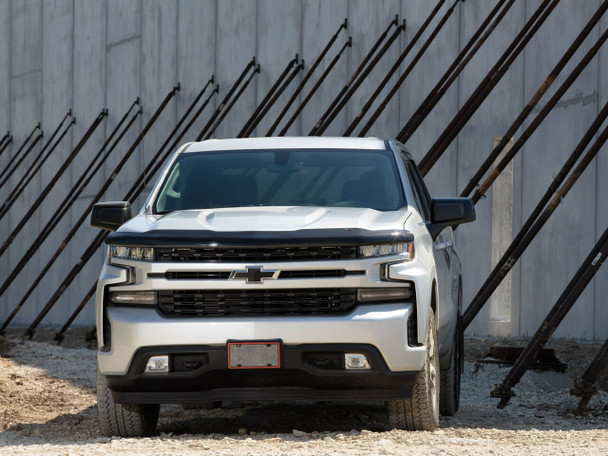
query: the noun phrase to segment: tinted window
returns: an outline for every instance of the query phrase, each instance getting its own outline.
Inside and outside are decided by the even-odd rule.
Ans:
[[[183,154],[176,160],[162,185],[153,207],[154,212],[160,213],[175,210],[252,206],[332,206],[372,208],[381,211],[397,210],[405,205],[394,157],[390,151],[380,150],[355,150],[291,149],[287,150],[257,150],[212,152]]]

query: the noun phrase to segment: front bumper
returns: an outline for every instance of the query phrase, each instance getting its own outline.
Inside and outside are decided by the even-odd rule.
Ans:
[[[347,314],[309,316],[205,317],[168,318],[152,307],[104,305],[104,292],[117,286],[126,291],[193,289],[202,286],[196,281],[171,281],[157,276],[170,267],[165,264],[133,262],[123,266],[104,265],[98,287],[96,301],[96,315],[101,349],[98,353],[98,365],[118,403],[184,403],[220,400],[353,399],[385,400],[409,397],[413,385],[425,360],[425,346],[408,343],[408,322],[414,322],[412,331],[421,339],[427,327],[419,323],[427,312],[430,285],[426,283],[428,276],[420,262],[391,266],[391,277],[402,277],[415,283],[416,300],[386,304],[360,304]],[[390,285],[379,278],[380,263],[387,260],[370,259],[343,262],[339,265],[347,270],[366,270],[367,274],[333,279],[290,279],[267,281],[262,285],[245,285],[250,289],[263,288],[268,289],[320,287],[351,288]],[[246,371],[227,369],[226,345],[228,340],[247,341],[281,341],[284,362],[280,369],[253,369]],[[208,362],[195,372],[173,372],[166,374],[143,374],[142,360],[152,355],[179,355],[190,352],[204,354]],[[325,352],[340,353],[365,353],[371,361],[372,370],[354,371],[342,368],[326,370],[307,364],[304,360],[311,347]],[[205,289],[242,288],[244,284],[231,281],[210,280],[205,282]],[[296,265],[274,263],[267,268],[297,269]],[[171,270],[194,269],[190,264],[171,264]],[[196,264],[199,270],[219,269],[218,265]],[[336,268],[334,264],[317,262],[315,269]],[[234,269],[234,265],[221,265],[228,270]],[[130,265],[135,273],[127,270]]]
[[[282,340],[284,346],[346,344],[361,344],[376,347],[390,372],[421,371],[424,362],[425,346],[408,346],[407,328],[408,320],[414,309],[414,303],[391,304],[358,306],[351,314],[341,316],[222,318],[205,319],[197,318],[167,319],[151,308],[108,307],[106,311],[111,333],[110,351],[98,351],[98,362],[101,372],[107,376],[118,376],[127,374],[137,351],[143,347],[170,346],[200,346],[225,347],[228,340]]]
[[[371,345],[353,344],[331,344],[315,345],[307,344],[297,346],[283,345],[281,349],[282,367],[277,369],[261,369],[231,370],[227,368],[227,352],[225,347],[201,346],[163,346],[143,348],[137,351],[126,375],[105,376],[116,403],[191,403],[213,401],[276,400],[314,399],[319,400],[383,400],[409,398],[417,376],[416,372],[391,372],[377,349]],[[368,371],[345,371],[340,362],[344,353],[364,353],[373,368]],[[172,361],[172,373],[143,374],[148,357],[167,353]]]

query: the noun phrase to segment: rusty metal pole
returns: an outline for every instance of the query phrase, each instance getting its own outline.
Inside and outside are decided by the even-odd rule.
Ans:
[[[364,58],[347,82],[315,125],[309,133],[309,136],[315,136],[318,129],[331,113],[347,91],[353,82],[357,79],[359,75],[364,69],[369,61],[374,55],[387,36],[393,26],[398,26],[398,15],[395,15],[395,18],[391,21],[389,25],[381,35]]]
[[[283,83],[280,88],[276,91],[269,103],[264,107],[246,132],[245,131],[244,137],[249,137],[261,121],[284,92],[289,86],[297,75],[304,67],[305,61],[301,60],[299,64],[295,67],[287,79]]]
[[[139,102],[139,97],[128,110],[104,143],[86,169],[82,173],[64,199],[58,206],[58,210],[51,217],[45,226],[40,230],[38,235],[35,240],[30,243],[30,246],[17,264],[14,269],[21,269],[29,260],[56,226],[61,218],[66,214],[95,174],[103,165],[120,140],[132,125],[141,112],[141,109],[136,113],[118,138],[107,151],[105,155],[101,157],[102,153],[108,146],[119,131],[133,109]],[[32,209],[31,209],[16,226],[9,236],[0,248],[0,258],[24,226],[31,215]],[[43,191],[40,196],[46,195],[49,192]]]
[[[42,130],[29,145],[25,151],[14,164],[10,172],[8,172],[10,167],[5,168],[5,178],[0,183],[0,188],[2,188],[9,180],[12,177],[13,173],[20,165],[43,137],[44,135]],[[31,172],[31,166],[25,172],[16,185],[14,189],[10,189],[11,192],[4,204],[5,206],[11,198],[13,198],[15,193],[20,193],[22,184],[28,177]],[[34,159],[33,164],[37,161],[41,155],[40,152],[37,157]],[[41,150],[42,153],[45,149],[44,147]]]
[[[391,36],[369,64],[363,71],[360,76],[355,80],[330,114],[326,118],[322,124],[316,130],[315,135],[322,135],[333,121],[370,73],[377,65],[380,60],[385,54],[402,32],[405,30],[406,24],[405,19],[402,24],[398,26]]]
[[[440,158],[442,154],[493,89],[506,73],[509,68],[557,5],[560,0],[544,0],[524,26],[520,32],[487,75],[435,142],[420,162],[419,166],[422,174],[426,175],[435,162]]]
[[[219,86],[216,86],[212,92],[197,111],[186,126],[174,140],[170,147],[166,149],[164,155],[162,153],[170,138],[177,133],[177,127],[183,123],[192,110],[194,106],[198,101],[209,84],[213,81],[213,76],[210,82],[204,87],[190,107],[182,117],[176,127],[172,131],[154,157],[148,164],[145,170],[136,180],[136,181],[123,199],[133,202],[145,187],[145,177],[148,175],[155,175],[163,164],[164,160],[171,154],[176,146],[182,138],[189,130],[208,104],[213,96],[219,91]],[[48,312],[59,299],[67,288],[95,253],[109,233],[101,230],[100,232],[82,255],[79,261],[68,274],[60,287],[46,304],[43,310],[28,329],[25,334],[31,338],[36,327]],[[85,298],[77,307],[59,333],[55,334],[55,340],[60,342],[63,338],[63,334],[74,320],[87,303],[94,292],[94,287],[93,292],[89,292]],[[91,209],[92,205],[86,212],[87,216]]]
[[[287,122],[279,134],[279,136],[284,136],[293,123],[301,113],[304,108],[308,103],[339,60],[344,51],[348,48],[352,47],[352,37],[349,37],[348,41],[345,43],[330,63],[307,95],[291,117]]]
[[[215,94],[219,92],[219,86],[216,86],[212,92],[197,111],[186,126],[174,140],[170,147],[166,150],[164,155],[161,158],[161,153],[164,149],[166,142],[159,150],[155,156],[149,163],[144,174],[140,175],[139,177],[125,196],[124,200],[134,201],[145,188],[145,182],[142,177],[146,174],[155,175],[168,157],[172,153],[183,137],[190,129]],[[54,339],[59,344],[64,338],[64,334],[95,293],[96,285],[96,280],[91,288],[73,312],[60,330],[55,334]],[[83,260],[80,269],[89,261],[96,249],[100,247],[108,233],[101,232],[102,236],[98,236],[87,251],[89,255],[83,255]],[[179,125],[183,122],[192,109],[189,109],[180,120]],[[171,138],[176,131],[174,130],[167,139]],[[198,98],[193,104],[197,102]]]
[[[516,0],[511,0],[500,10],[503,6],[506,0],[500,0],[492,10],[462,50],[442,77],[423,101],[398,134],[397,139],[403,143],[407,141],[417,129],[440,100],[468,63],[485,42],[513,5]],[[497,17],[490,25],[490,22],[495,16]],[[501,12],[496,16],[499,10]]]
[[[186,110],[182,115],[161,146],[145,168],[143,173],[139,177],[143,179],[144,188],[147,182],[147,176],[152,176],[155,174],[150,174],[149,171],[151,167],[151,164],[155,162],[167,146],[171,139],[177,132],[191,113],[206,91],[209,86],[214,84],[215,76],[211,75],[210,79],[206,83]],[[202,105],[195,114],[192,121],[196,120],[207,105],[210,99],[217,90],[219,90],[219,86],[216,86],[211,95],[208,99],[204,101]],[[178,82],[178,91],[180,86]]]
[[[253,132],[258,125],[260,121],[264,118],[271,108],[291,83],[297,75],[304,67],[304,60],[302,60],[293,70],[287,79],[283,83],[281,87],[276,91],[271,100],[264,108],[259,114],[252,124],[250,125],[249,129],[245,132],[244,137],[249,137]]]
[[[7,131],[7,132],[2,138],[0,141],[0,148],[4,146],[5,142],[10,139],[10,131]]]
[[[97,117],[89,129],[85,134],[48,183],[41,191],[39,195],[29,208],[27,212],[17,224],[15,228],[0,248],[0,258],[7,249],[17,235],[41,205],[44,200],[49,194],[75,158],[82,149],[98,126],[107,115],[107,110],[104,109]],[[12,202],[16,201],[18,195],[16,195]],[[6,210],[10,209],[10,204]]]
[[[212,115],[197,137],[196,136],[196,141],[201,141],[211,126],[229,101],[233,94],[246,76],[250,69],[254,67],[256,63],[256,59],[254,56],[247,64],[240,75],[230,89],[227,94]]]
[[[245,133],[243,137],[249,137],[261,121],[266,115],[272,107],[281,96],[297,75],[304,67],[305,61],[301,60],[299,64],[294,68],[289,76],[282,84],[279,88],[273,95],[271,99],[264,107]]]
[[[576,415],[580,415],[584,413],[593,395],[597,394],[598,390],[595,386],[596,383],[608,364],[608,339],[603,345],[591,363],[586,370],[582,377],[575,381],[575,388],[570,390],[570,394],[581,398],[579,403],[574,413]]]
[[[108,233],[102,231],[96,237],[81,257],[79,262],[74,266],[48,301],[32,323],[23,334],[31,339],[37,326],[48,313],[63,294],[67,288],[89,260],[93,256],[100,244]],[[98,201],[105,192],[120,170],[151,128],[170,101],[181,88],[181,84],[179,82],[169,93],[165,98],[144,127],[127,152],[119,163],[110,177],[104,184],[82,215],[77,224],[79,227],[89,214],[96,201]],[[56,259],[61,250],[68,244],[64,241],[51,261],[30,288],[26,294],[18,304],[13,313],[13,317],[26,301],[41,279]],[[73,237],[76,230],[73,228],[68,236],[67,241]],[[0,335],[8,323],[8,319],[0,329]],[[145,180],[145,171],[143,174]]]
[[[358,136],[361,137],[365,136],[366,134],[373,125],[409,75],[416,65],[449,18],[459,2],[465,0],[456,0],[448,10],[431,33],[412,61],[398,79],[366,124],[360,132]]]
[[[205,100],[189,121],[184,129],[178,134],[175,128],[167,137],[165,141],[154,156],[148,163],[144,171],[135,181],[123,199],[124,200],[134,201],[141,192],[145,189],[146,183],[146,176],[154,176],[159,170],[163,163],[175,150],[181,140],[208,105],[215,94],[219,93],[219,85],[216,85],[209,96]],[[186,119],[190,112],[190,108],[182,117],[180,124]],[[166,146],[176,133],[177,135],[171,144],[167,149]],[[193,104],[194,105],[197,99]]]
[[[542,122],[564,94],[595,56],[608,37],[608,30],[606,30],[594,45],[583,58],[547,103],[537,115],[522,135],[505,155],[471,197],[472,201],[475,203],[483,196],[501,172],[523,146],[525,142]]]
[[[282,110],[277,117],[265,136],[271,136],[291,106],[292,106],[302,90],[304,86],[310,78],[336,40],[342,29],[347,30],[348,26],[348,22],[346,17],[343,22],[322,51],[308,71]]]
[[[10,160],[15,162],[12,167],[8,165],[0,174],[0,187],[1,189],[4,185],[30,152],[33,148],[32,144],[26,149],[26,153],[22,154],[23,149],[27,146],[30,140],[37,130],[40,130],[40,123],[38,123],[26,138],[19,148],[15,154]],[[42,130],[37,137],[36,142],[43,136]],[[60,125],[60,127],[63,123],[63,120]],[[4,180],[1,179],[6,176]]]
[[[7,134],[3,137],[1,142],[0,145],[0,155],[2,155],[4,151],[5,151],[9,144],[11,144],[13,139],[9,132],[7,132]]]
[[[70,232],[62,242],[52,257],[37,277],[26,293],[15,307],[9,316],[0,327],[0,335],[4,334],[6,328],[14,318],[38,284],[68,244],[80,226],[89,215],[93,205],[106,191],[126,162],[137,148],[145,135],[165,108],[169,102],[180,88],[179,83],[178,86],[174,87],[165,98],[130,147],[109,177],[93,199],[93,201],[85,210],[76,224],[74,224]],[[0,297],[4,294],[18,274],[23,266],[20,268],[15,268],[0,287]],[[48,303],[36,319],[37,323],[46,315],[53,305]],[[59,297],[64,292],[67,287],[67,277],[55,294]],[[33,327],[30,333],[33,335]]]
[[[295,58],[290,61],[287,65],[283,71],[277,78],[265,96],[255,109],[250,117],[239,132],[236,137],[239,138],[245,137],[246,132],[248,131],[250,126],[259,114],[261,110],[265,108],[266,105],[270,100],[273,95],[280,86],[289,73],[293,66],[297,64],[299,60],[299,56],[300,55],[296,54]]]
[[[72,118],[72,120],[63,132],[57,141],[45,155],[33,166],[24,175],[16,187],[12,192],[9,198],[5,201],[0,209],[0,219],[4,217],[35,176],[42,168],[45,163],[50,157],[56,148],[68,131],[75,123],[75,118]],[[72,160],[99,124],[103,118],[100,114],[95,120],[79,144],[80,148],[77,147],[76,153],[72,152],[68,158],[68,162]],[[59,174],[63,172],[63,165],[60,169]]]
[[[466,329],[498,286],[520,257],[565,197],[608,138],[608,127],[606,127],[564,183],[554,195],[550,202],[539,217],[534,222],[518,243],[513,248],[509,247],[510,254],[507,258],[503,257],[497,266],[494,268],[489,277],[468,306],[463,315],[463,327]],[[577,145],[577,149],[586,147],[584,145],[585,138]]]
[[[250,83],[253,78],[256,74],[260,73],[260,65],[258,64],[250,75],[243,84],[235,96],[219,116],[216,121],[213,125],[208,133],[206,134],[205,139],[209,139],[213,135],[217,128],[221,123],[244,92]]]
[[[606,103],[574,150],[555,177],[547,190],[507,249],[503,254],[484,283],[480,288],[478,292],[471,302],[471,312],[475,312],[475,314],[467,317],[467,321],[464,327],[466,328],[470,322],[491,296],[482,297],[488,288],[497,275],[506,268],[511,269],[508,265],[517,260],[511,257],[515,250],[520,244],[525,236],[530,230],[534,223],[566,177],[593,139],[601,126],[608,117],[608,103]]]
[[[587,37],[597,24],[608,8],[608,0],[605,0],[598,9],[542,83],[504,135],[499,143],[493,150],[463,190],[460,196],[467,197],[473,191],[480,180],[494,162],[546,92]],[[598,52],[608,36],[604,33],[581,60],[579,64],[558,90],[559,96],[553,96],[547,104],[535,119],[522,136],[523,141],[518,140],[517,147],[512,147],[513,153],[509,152],[509,161],[502,160],[500,164],[484,182],[484,190],[479,190],[472,200],[476,203],[494,181],[498,175],[517,153],[523,144],[549,112],[582,71]]]
[[[439,11],[445,0],[440,0],[431,12],[395,62],[377,88],[368,100],[357,116],[353,120],[344,133],[343,136],[350,136],[365,114],[368,111],[375,100],[398,69],[407,56]]]
[[[515,395],[511,388],[517,384],[525,373],[529,365],[537,356],[540,351],[566,316],[581,294],[600,268],[608,255],[608,228],[604,233],[580,267],[561,295],[528,344],[524,349],[509,371],[500,385],[496,385],[495,389],[491,392],[491,397],[500,398],[498,408],[502,409],[507,405],[511,397]]]

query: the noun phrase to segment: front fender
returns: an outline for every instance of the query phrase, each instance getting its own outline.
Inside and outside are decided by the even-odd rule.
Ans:
[[[103,267],[97,285],[95,299],[95,312],[98,347],[104,347],[108,341],[104,341],[103,334],[104,316],[104,290],[107,285],[111,285],[123,283],[127,283],[129,280],[129,272],[127,268],[110,265],[106,263]]]
[[[416,267],[409,263],[401,263],[390,266],[390,277],[403,277],[404,280],[411,280],[415,282],[416,300],[417,330],[417,340],[419,344],[424,344],[428,330],[433,288],[436,281],[436,270],[433,264],[428,270],[423,263],[417,262]]]

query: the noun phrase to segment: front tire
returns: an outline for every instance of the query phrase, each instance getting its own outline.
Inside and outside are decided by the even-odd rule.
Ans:
[[[425,344],[426,350],[425,362],[422,370],[413,389],[411,399],[386,401],[389,429],[397,429],[434,431],[439,426],[440,372],[437,329],[432,309],[430,315],[429,327]]]
[[[137,437],[150,436],[154,435],[158,419],[160,406],[157,404],[123,404],[115,403],[113,399],[104,377],[98,367],[97,372],[97,388],[98,408],[101,430],[103,435],[109,437],[115,436],[126,437]]]
[[[440,407],[440,413],[444,416],[454,416],[459,408],[461,381],[461,375],[463,370],[464,356],[464,349],[462,321],[461,315],[459,313],[452,345],[452,351],[450,359],[450,368],[441,372]]]

